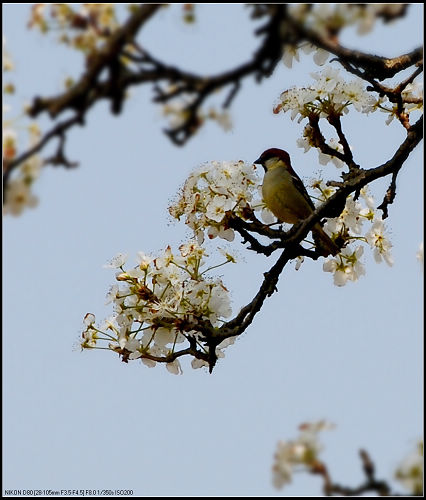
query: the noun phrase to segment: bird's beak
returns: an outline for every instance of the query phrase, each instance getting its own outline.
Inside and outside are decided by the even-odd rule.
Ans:
[[[261,160],[260,156],[259,158],[252,163],[257,164],[263,165],[262,166],[264,169],[266,173],[266,169],[267,170],[265,166]]]

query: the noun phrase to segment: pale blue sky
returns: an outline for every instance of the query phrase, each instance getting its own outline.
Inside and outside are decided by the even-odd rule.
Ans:
[[[159,107],[151,103],[151,88],[134,88],[122,116],[112,117],[105,102],[89,113],[86,127],[73,130],[67,143],[67,155],[81,164],[74,172],[48,166],[35,187],[40,207],[4,221],[3,422],[3,489],[133,489],[136,495],[320,495],[321,479],[303,474],[284,490],[276,491],[271,484],[271,468],[277,440],[295,438],[300,422],[325,418],[337,424],[336,429],[321,436],[332,478],[342,484],[357,485],[362,479],[358,450],[366,447],[377,466],[378,477],[388,479],[402,458],[413,448],[422,430],[422,269],[415,256],[423,236],[423,188],[422,147],[414,151],[398,178],[397,197],[388,218],[393,243],[394,267],[376,264],[370,255],[365,256],[367,275],[343,288],[336,288],[320,262],[306,262],[298,272],[289,266],[279,281],[279,292],[269,299],[249,330],[226,353],[211,375],[183,363],[184,375],[174,377],[161,365],[151,370],[137,361],[125,365],[112,353],[97,351],[80,353],[74,350],[86,311],[95,313],[99,320],[112,312],[103,302],[115,274],[101,266],[120,250],[134,257],[139,250],[154,254],[170,244],[176,248],[188,235],[182,223],[171,225],[166,208],[191,169],[208,160],[254,160],[267,147],[280,147],[291,152],[294,167],[305,180],[319,172],[316,152],[305,154],[295,144],[303,129],[286,115],[272,115],[272,107],[281,92],[292,85],[310,82],[309,72],[319,70],[306,55],[291,71],[280,65],[272,77],[259,86],[247,79],[232,108],[233,130],[227,134],[212,122],[183,148],[173,147],[161,130],[166,124]],[[245,60],[259,43],[250,36],[254,25],[241,5],[210,5],[197,7],[197,24],[189,26],[182,24],[178,5],[165,10],[144,28],[142,40],[154,55],[193,71],[213,73]],[[4,5],[3,32],[16,66],[17,96],[9,100],[16,115],[22,103],[37,95],[59,94],[65,76],[81,74],[81,56],[26,28],[30,5]],[[357,161],[366,169],[389,159],[405,135],[397,122],[386,127],[383,113],[367,117],[351,113],[343,121]],[[422,43],[422,5],[412,5],[406,20],[390,26],[379,25],[373,34],[360,38],[350,28],[343,38],[347,45],[394,57]],[[266,259],[246,251],[237,238],[233,245],[243,262],[223,270],[223,280],[232,293],[234,312],[252,298],[275,257]],[[381,202],[388,179],[373,186]]]

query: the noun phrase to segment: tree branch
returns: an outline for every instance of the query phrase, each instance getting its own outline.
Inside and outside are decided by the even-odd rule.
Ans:
[[[77,165],[77,163],[66,160],[64,153],[65,132],[74,125],[77,124],[83,125],[84,123],[83,118],[79,113],[71,118],[55,125],[50,131],[46,133],[40,141],[28,150],[13,160],[11,161],[4,161],[3,166],[3,179],[4,187],[6,187],[13,170],[32,156],[42,150],[47,143],[53,138],[58,137],[60,142],[58,152],[56,156],[56,164],[58,164],[58,160],[62,159],[61,163],[68,167],[73,167]],[[54,158],[45,160],[45,163],[54,162]]]
[[[46,110],[53,119],[68,108],[76,111],[82,121],[88,109],[101,99],[110,99],[113,114],[121,113],[127,88],[136,84],[154,83],[154,102],[164,103],[185,94],[189,99],[182,112],[183,121],[178,125],[164,131],[175,144],[182,145],[196,132],[202,123],[200,109],[207,98],[226,86],[232,86],[223,104],[224,108],[228,107],[240,90],[242,80],[252,74],[258,82],[270,75],[281,58],[283,44],[297,45],[307,41],[334,54],[343,65],[368,81],[387,78],[414,64],[420,64],[422,57],[422,48],[418,48],[407,54],[394,58],[381,57],[346,48],[339,44],[336,36],[321,36],[291,16],[286,4],[251,5],[254,18],[266,17],[267,21],[254,33],[264,37],[260,46],[251,59],[241,65],[217,75],[209,76],[197,75],[163,63],[138,46],[134,39],[138,31],[156,12],[162,6],[158,4],[142,4],[132,14],[124,25],[115,31],[97,53],[89,55],[87,71],[73,87],[63,94],[48,98],[35,97],[29,112],[30,116],[37,116]],[[8,165],[7,179],[12,169],[36,152],[40,151],[50,139],[49,132],[46,139],[40,140],[40,147],[32,148]],[[335,151],[320,140],[322,151],[345,161],[343,156],[350,157],[344,143],[345,156]],[[385,21],[404,16],[406,7],[396,12],[383,10],[380,15]],[[136,69],[129,69],[120,61],[124,55],[136,65]],[[159,86],[162,82],[172,84],[172,88],[164,89]],[[139,55],[127,50],[128,45],[136,48]],[[101,75],[105,74],[108,69],[108,78],[100,82]],[[407,129],[409,125],[401,114],[401,121]],[[70,128],[77,120],[65,128]],[[375,88],[379,89],[377,82]]]
[[[343,486],[337,483],[333,483],[325,466],[323,463],[316,464],[312,471],[323,476],[324,482],[323,491],[326,496],[331,496],[335,495],[344,496],[361,496],[366,493],[373,492],[380,496],[393,496],[395,495],[386,481],[375,479],[375,468],[373,463],[367,452],[364,450],[360,450],[360,455],[362,462],[364,474],[366,475],[366,480],[360,485],[356,487],[349,487]]]
[[[288,261],[300,255],[298,251],[300,243],[317,222],[326,217],[334,217],[340,213],[344,206],[348,195],[359,190],[374,180],[399,171],[411,152],[423,138],[423,118],[420,118],[416,124],[412,126],[406,138],[390,160],[378,167],[367,170],[360,169],[355,173],[349,173],[343,185],[325,202],[321,205],[305,220],[293,226],[291,230],[285,234],[285,248],[273,267],[264,275],[264,279],[258,292],[250,303],[243,307],[235,318],[224,324],[214,335],[222,339],[242,334],[252,322],[255,316],[260,310],[265,300],[275,292],[279,277]]]
[[[53,119],[60,113],[67,109],[74,109],[80,113],[84,113],[88,106],[88,97],[92,95],[93,88],[104,69],[109,67],[118,60],[125,45],[131,42],[133,38],[144,23],[151,18],[154,13],[161,7],[161,4],[144,4],[137,8],[132,14],[128,20],[123,26],[113,33],[102,48],[89,59],[89,66],[86,72],[79,81],[67,92],[58,96],[47,98],[36,98],[29,110],[29,115],[33,117],[38,116],[42,111],[47,111]]]

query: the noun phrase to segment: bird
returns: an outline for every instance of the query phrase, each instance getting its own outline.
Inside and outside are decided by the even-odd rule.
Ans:
[[[297,174],[292,168],[289,154],[284,150],[277,148],[271,148],[264,151],[254,163],[262,165],[265,170],[262,188],[262,192],[263,200],[268,209],[275,215],[279,222],[295,224],[307,218],[316,209],[303,183]],[[336,244],[325,232],[319,222],[313,226],[312,231],[313,237],[317,248],[323,256],[333,255],[334,257],[339,252],[339,248]]]

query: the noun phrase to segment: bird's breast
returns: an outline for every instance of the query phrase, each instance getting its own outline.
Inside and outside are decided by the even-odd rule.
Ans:
[[[301,193],[297,190],[292,181],[291,176],[285,169],[271,169],[266,172],[264,178],[262,188],[262,195],[265,203],[269,210],[277,217],[280,222],[294,224],[308,217],[312,211],[312,209]]]

